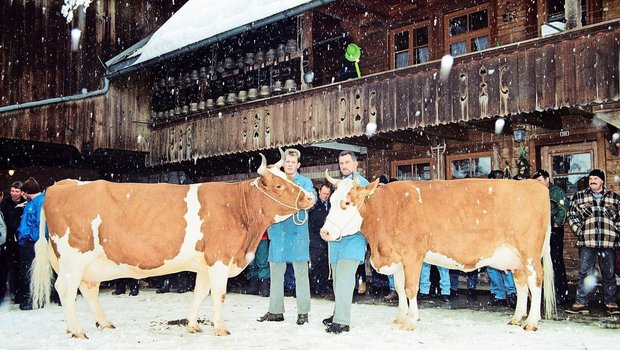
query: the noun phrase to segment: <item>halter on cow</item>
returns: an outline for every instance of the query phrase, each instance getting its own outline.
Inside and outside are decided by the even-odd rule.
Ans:
[[[517,306],[509,324],[520,325],[527,314],[524,330],[536,330],[541,316],[541,288],[544,276],[545,317],[551,318],[555,312],[555,294],[549,244],[550,234],[550,211],[548,189],[532,179],[523,181],[467,179],[463,180],[399,181],[378,188],[378,180],[364,187],[352,179],[338,180],[331,178],[326,170],[326,178],[337,187],[330,199],[331,208],[321,232],[323,239],[332,240],[360,231],[364,234],[371,248],[371,263],[376,270],[385,274],[394,274],[396,290],[399,296],[399,313],[394,322],[407,330],[413,330],[419,317],[417,298],[422,261],[452,269],[471,271],[484,266],[491,266],[503,270],[513,270],[517,289]],[[531,294],[531,308],[528,316],[527,309],[528,289]]]
[[[236,183],[207,183],[187,185],[122,183],[101,181],[87,182],[64,180],[48,188],[42,214],[40,238],[35,245],[36,258],[33,263],[33,301],[36,308],[48,300],[51,287],[49,261],[58,275],[55,286],[60,296],[69,333],[78,338],[86,338],[85,332],[79,325],[75,308],[75,300],[78,288],[95,316],[97,328],[115,328],[105,315],[98,300],[100,282],[123,277],[142,278],[182,271],[193,271],[197,273],[194,296],[188,316],[188,331],[192,333],[201,331],[197,321],[198,308],[210,291],[213,302],[213,330],[216,335],[228,335],[222,315],[222,307],[226,292],[227,279],[240,273],[249,263],[264,231],[272,224],[285,218],[301,209],[310,209],[314,203],[314,196],[290,181],[280,169],[284,158],[272,166],[267,166],[265,158],[261,153],[262,163],[258,170],[259,178]],[[49,231],[49,243],[43,234],[46,218]]]

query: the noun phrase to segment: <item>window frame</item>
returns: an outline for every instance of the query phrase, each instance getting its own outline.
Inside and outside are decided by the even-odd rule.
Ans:
[[[471,173],[472,169],[471,164],[471,160],[477,158],[486,158],[486,157],[490,158],[491,164],[491,171],[496,168],[494,166],[493,151],[485,151],[481,152],[469,153],[464,154],[446,155],[446,179],[451,180],[462,179],[460,178],[454,178],[452,173],[452,169],[451,165],[452,161],[458,160],[469,159],[470,161],[470,168],[469,172],[470,178],[486,178],[486,174],[484,177],[473,177]]]
[[[466,51],[464,54],[472,53],[471,48],[471,40],[486,35],[489,37],[489,44],[487,49],[493,47],[495,40],[495,18],[493,8],[488,2],[480,5],[453,12],[443,15],[444,39],[444,54],[451,54],[451,45],[457,42],[466,41]],[[468,16],[468,27],[469,25],[469,15],[486,9],[487,13],[488,28],[472,31],[468,31],[464,33],[453,36],[450,36],[450,20],[454,18],[466,15]]]
[[[542,168],[550,172],[550,182],[555,184],[555,176],[553,170],[552,158],[559,155],[580,154],[584,154],[588,153],[591,155],[592,169],[599,167],[599,147],[597,139],[584,142],[553,145],[545,145],[540,148],[542,163]],[[570,196],[574,193],[566,193]]]
[[[433,172],[432,166],[434,163],[434,158],[418,158],[414,159],[403,160],[393,161],[390,162],[390,178],[397,178],[397,167],[404,165],[408,165],[413,166],[421,164],[429,164],[430,179],[433,179]],[[417,181],[426,181],[426,179],[421,179]]]
[[[419,47],[428,47],[428,61],[432,61],[432,54],[431,39],[432,33],[430,24],[432,22],[429,20],[422,21],[395,28],[389,30],[388,34],[389,58],[389,67],[391,70],[396,69],[396,63],[395,36],[406,31],[408,34],[408,42],[409,62],[407,66],[408,67],[419,63],[414,63],[415,55],[414,50]],[[427,38],[428,42],[426,46],[415,46],[415,39],[414,30],[426,27],[428,36]]]

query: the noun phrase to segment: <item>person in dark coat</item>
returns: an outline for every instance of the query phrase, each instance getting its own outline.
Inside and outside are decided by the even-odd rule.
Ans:
[[[344,81],[349,79],[353,79],[361,77],[361,72],[359,67],[359,63],[361,55],[361,48],[357,45],[353,43],[349,43],[346,48],[344,59],[342,64],[338,81]]]
[[[40,215],[46,193],[41,192],[40,184],[33,178],[31,177],[21,185],[21,189],[27,201],[18,229],[18,243],[20,247],[20,272],[22,281],[21,288],[22,299],[20,301],[20,310],[32,310],[33,307],[30,292],[30,269],[35,255],[34,244],[39,238]]]
[[[563,254],[564,242],[564,224],[566,220],[569,206],[569,201],[564,190],[550,182],[550,174],[545,170],[539,170],[531,177],[548,187],[550,196],[552,232],[550,239],[551,256],[553,264],[556,293],[556,303],[561,304],[565,304],[568,300],[568,288],[566,272]]]
[[[0,251],[0,299],[4,298],[7,287],[7,280],[13,303],[19,303],[22,297],[19,292],[20,288],[19,259],[19,248],[17,242],[17,231],[23,212],[24,208],[21,204],[26,201],[22,196],[21,188],[22,184],[19,180],[11,184],[10,191],[10,195],[3,199],[0,203],[0,209],[2,212],[7,229],[7,233],[6,242]]]
[[[329,293],[329,285],[328,281],[329,275],[328,247],[327,242],[322,239],[320,235],[320,229],[323,225],[330,208],[329,198],[332,192],[332,189],[329,183],[323,183],[320,187],[318,193],[319,200],[315,204],[309,212],[310,255],[311,264],[310,277],[310,282],[312,294],[319,295]]]

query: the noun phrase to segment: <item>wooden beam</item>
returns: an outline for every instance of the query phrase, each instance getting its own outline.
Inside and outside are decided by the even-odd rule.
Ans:
[[[495,126],[497,122],[497,119],[483,119],[479,120],[472,120],[465,122],[459,122],[458,124],[465,129],[473,130],[483,132],[496,134]],[[509,122],[505,122],[504,126],[501,130],[500,134],[511,135],[513,131],[512,127]]]
[[[553,111],[525,113],[509,118],[512,125],[521,123],[522,124],[527,124],[549,129],[556,130],[562,129],[562,120],[561,116],[569,114],[567,109],[566,111],[560,110],[551,110]]]
[[[461,126],[457,124],[449,124],[445,125],[441,125],[433,127],[429,127],[422,129],[423,133],[430,136],[434,136],[440,138],[455,140],[460,141],[469,141],[469,136],[466,130]]]

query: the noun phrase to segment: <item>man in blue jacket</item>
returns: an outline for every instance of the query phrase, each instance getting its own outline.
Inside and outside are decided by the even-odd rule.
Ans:
[[[355,234],[341,237],[338,241],[329,241],[329,258],[332,270],[333,286],[335,301],[334,314],[322,321],[327,327],[325,332],[337,334],[349,331],[353,293],[355,286],[355,276],[358,266],[364,263],[367,245],[367,241],[360,231]],[[366,186],[370,183],[356,171],[358,164],[356,155],[350,151],[342,151],[338,157],[340,171],[343,179],[348,179],[357,178],[361,186]]]
[[[34,246],[39,237],[40,215],[44,200],[45,194],[41,192],[39,184],[34,178],[31,177],[22,184],[21,190],[26,200],[28,201],[25,207],[18,230],[18,243],[20,247],[20,271],[22,284],[21,289],[22,300],[20,302],[20,310],[32,310],[32,301],[30,293],[30,275],[29,271],[35,255]]]
[[[268,236],[270,240],[269,253],[270,279],[270,296],[268,313],[256,320],[260,322],[269,321],[284,321],[284,277],[287,261],[293,264],[296,283],[296,296],[298,317],[297,324],[302,325],[308,322],[308,313],[310,309],[310,291],[308,271],[309,251],[309,235],[307,219],[307,213],[305,210],[296,213],[282,222],[274,224],[268,228]],[[296,149],[290,148],[285,151],[284,170],[289,179],[308,192],[316,194],[311,180],[299,174],[301,153]]]

